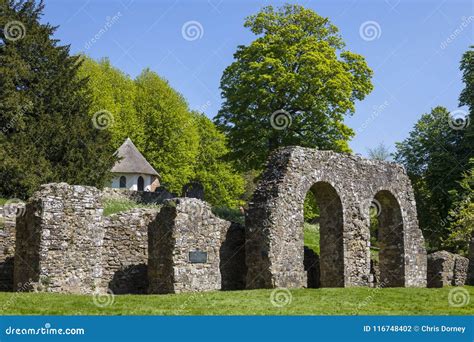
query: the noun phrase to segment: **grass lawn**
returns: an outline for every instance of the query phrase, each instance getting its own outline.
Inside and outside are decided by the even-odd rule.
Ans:
[[[453,288],[432,289],[396,288],[377,289],[363,288],[355,288],[295,289],[288,292],[281,290],[256,290],[224,292],[220,291],[203,293],[168,295],[125,295],[115,296],[112,304],[104,307],[95,306],[93,296],[37,293],[0,293],[0,315],[11,315],[31,314],[36,315],[474,315],[474,286],[464,288],[471,298],[469,303],[461,307],[450,306],[448,297]],[[283,291],[276,298],[292,299],[286,302],[279,302],[287,305],[279,307],[273,305],[271,299],[273,291]],[[464,291],[458,287],[457,291]]]
[[[136,208],[153,208],[158,209],[162,206],[151,204],[143,204],[135,202],[131,200],[122,200],[112,199],[108,199],[104,201],[104,215],[107,216],[117,213],[130,210]]]

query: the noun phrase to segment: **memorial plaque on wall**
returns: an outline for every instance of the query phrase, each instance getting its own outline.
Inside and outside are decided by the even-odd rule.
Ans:
[[[206,263],[207,261],[207,252],[199,251],[190,251],[189,254],[189,261],[192,263]]]

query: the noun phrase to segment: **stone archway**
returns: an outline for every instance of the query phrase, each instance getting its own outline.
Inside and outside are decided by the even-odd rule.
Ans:
[[[326,182],[317,182],[308,190],[313,193],[319,206],[320,214],[319,226],[320,234],[320,254],[319,258],[320,272],[320,283],[321,287],[340,287],[344,285],[344,264],[343,241],[343,217],[342,204],[339,196],[335,188],[330,184]]]
[[[378,218],[379,228],[378,237],[380,250],[379,252],[380,282],[382,287],[402,287],[405,285],[404,262],[404,227],[401,209],[397,199],[389,190],[380,190],[374,197],[378,212]]]
[[[403,257],[403,266],[398,271],[403,273],[403,286],[426,286],[426,254],[423,237],[418,227],[414,197],[410,182],[403,168],[398,164],[369,160],[350,155],[299,147],[287,147],[274,152],[269,159],[267,168],[255,192],[246,217],[246,238],[247,288],[300,287],[306,286],[306,277],[303,266],[303,204],[306,193],[311,189],[320,195],[319,202],[332,202],[328,198],[335,192],[340,200],[339,212],[343,215],[333,215],[335,207],[327,206],[327,217],[335,221],[324,223],[326,227],[340,227],[339,241],[327,235],[333,241],[324,244],[327,251],[321,251],[322,255],[328,251],[336,251],[332,263],[326,261],[327,271],[322,286],[367,286],[369,282],[370,262],[370,217],[364,205],[375,197],[376,189],[388,189],[398,201],[402,222],[403,246],[398,250],[400,261]],[[392,266],[387,263],[387,267],[392,271]],[[389,202],[386,208],[393,208]]]

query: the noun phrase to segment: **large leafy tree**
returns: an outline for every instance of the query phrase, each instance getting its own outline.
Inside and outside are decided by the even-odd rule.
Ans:
[[[77,77],[77,71],[80,65],[78,58],[69,56],[69,46],[60,46],[57,40],[52,38],[55,28],[48,24],[40,24],[40,19],[43,9],[43,2],[38,4],[31,0],[27,1],[1,0],[0,6],[0,195],[6,197],[15,197],[26,198],[43,183],[64,181],[69,183],[102,186],[109,179],[109,171],[114,162],[113,151],[111,147],[109,133],[94,128],[89,115],[90,99],[85,91],[86,80]]]
[[[459,106],[466,106],[469,108],[469,112],[468,116],[465,120],[464,124],[465,130],[464,146],[466,150],[466,153],[471,153],[474,149],[474,46],[471,46],[470,50],[466,51],[463,55],[460,66],[460,68],[463,74],[463,81],[465,86],[460,95],[459,102]]]
[[[199,133],[199,149],[195,169],[195,179],[203,184],[205,191],[205,199],[215,205],[224,205],[234,207],[240,204],[239,198],[244,194],[244,180],[242,176],[235,171],[230,163],[224,160],[225,155],[229,152],[226,142],[226,138],[216,127],[212,121],[202,114],[194,113],[195,120]]]
[[[460,183],[460,189],[452,191],[453,196],[455,199],[454,203],[448,217],[448,222],[450,222],[450,234],[448,238],[444,243],[444,246],[454,251],[467,255],[472,233],[474,229],[474,158],[472,158],[470,162],[471,168],[465,173],[463,178]]]
[[[140,145],[143,141],[143,124],[138,119],[135,107],[136,87],[134,81],[120,70],[113,67],[107,58],[96,61],[88,57],[81,55],[82,64],[79,70],[79,77],[86,78],[87,76],[89,90],[92,95],[92,104],[90,108],[90,116],[95,119],[97,125],[110,131],[112,136],[112,144],[117,147],[121,145],[127,137],[131,138],[135,144]]]
[[[463,130],[454,129],[449,125],[450,119],[450,114],[444,107],[436,107],[428,114],[424,114],[411,131],[408,138],[397,144],[397,151],[394,159],[405,166],[410,177],[415,191],[420,226],[423,231],[430,248],[435,249],[440,247],[444,239],[448,237],[450,233],[448,218],[455,199],[452,194],[453,190],[461,190],[459,185],[463,172],[468,168],[469,156],[465,154],[462,145],[464,135]]]
[[[183,186],[194,178],[194,173],[199,147],[199,133],[187,104],[183,97],[171,87],[166,81],[147,68],[139,75],[135,81],[137,87],[136,91],[135,106],[139,122],[143,124],[143,140],[136,145],[147,159],[160,174],[162,182],[172,191],[180,193]]]
[[[356,100],[362,100],[372,89],[371,79],[372,73],[362,56],[346,50],[336,27],[330,23],[328,19],[320,16],[313,11],[297,5],[285,5],[277,10],[270,6],[264,8],[258,13],[247,18],[244,25],[259,37],[247,46],[239,46],[234,56],[235,61],[225,69],[221,81],[221,88],[224,101],[221,109],[215,119],[220,128],[227,134],[231,149],[231,156],[242,169],[260,169],[266,159],[269,152],[281,146],[296,145],[341,151],[349,151],[347,142],[354,134],[353,130],[344,124],[344,117],[354,112],[354,104]]]

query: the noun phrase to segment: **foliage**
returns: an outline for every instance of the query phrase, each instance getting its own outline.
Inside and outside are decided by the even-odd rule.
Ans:
[[[354,112],[356,100],[362,100],[372,89],[371,79],[372,73],[362,56],[345,50],[343,42],[336,27],[313,11],[298,5],[285,5],[277,10],[270,6],[264,8],[258,13],[247,18],[244,25],[259,37],[247,46],[239,46],[234,56],[235,61],[225,69],[221,81],[221,88],[224,101],[215,121],[228,136],[231,149],[230,156],[242,170],[261,169],[269,153],[280,146],[296,145],[340,151],[349,151],[347,140],[355,134],[343,121],[345,116]],[[286,129],[279,130],[272,128],[271,119],[277,124],[283,124]],[[271,114],[278,111],[284,111],[279,118]],[[291,122],[291,126],[279,121],[283,119]]]
[[[474,149],[474,46],[471,46],[469,50],[464,53],[460,64],[460,70],[462,71],[463,75],[462,79],[465,85],[465,86],[460,95],[459,102],[459,106],[466,106],[469,108],[469,112],[466,124],[465,130],[466,130],[465,134],[464,143],[465,152],[470,154],[472,157],[472,152]]]
[[[193,118],[183,97],[177,92],[163,79],[149,69],[145,69],[136,79],[137,92],[135,106],[139,120],[143,125],[144,137],[143,142],[136,145],[151,164],[160,174],[162,183],[166,185],[167,189],[173,192],[180,193],[183,186],[193,179],[199,147],[199,134]]]
[[[320,251],[320,238],[319,225],[314,224],[310,224],[305,222],[304,225],[304,245],[312,250],[317,254],[319,255]]]
[[[227,221],[239,223],[243,225],[245,224],[245,218],[244,214],[240,211],[240,209],[221,206],[217,206],[212,208],[212,212],[218,217]]]
[[[55,28],[48,24],[41,24],[40,19],[43,9],[43,3],[37,4],[33,1],[11,1],[0,2],[0,27],[4,28],[0,33],[0,194],[6,197],[28,198],[42,183],[55,182],[64,182],[102,187],[110,176],[109,171],[115,160],[108,132],[95,129],[88,115],[91,102],[85,87],[86,81],[77,76],[80,63],[78,57],[70,57],[68,46],[60,46],[54,37]],[[13,23],[17,26],[19,35],[12,40],[5,27]]]
[[[104,216],[110,216],[110,215],[130,210],[136,208],[141,208],[160,209],[161,207],[160,205],[150,204],[144,204],[135,202],[135,201],[123,199],[122,200],[114,199],[106,199],[103,204],[104,206]]]
[[[316,197],[312,191],[308,191],[305,198],[304,203],[304,221],[306,222],[310,222],[310,223],[315,219],[319,217],[319,207],[316,201]]]
[[[214,205],[223,205],[235,207],[243,203],[238,200],[244,192],[244,180],[239,173],[237,173],[229,162],[224,160],[224,156],[229,152],[224,135],[218,131],[214,123],[202,114],[194,113],[194,119],[198,129],[199,139],[199,146],[197,159],[195,165],[194,178],[204,186],[205,192],[205,200]]]
[[[89,79],[89,89],[92,94],[93,102],[90,112],[91,116],[102,110],[112,113],[113,123],[106,127],[112,134],[114,146],[119,147],[127,137],[131,138],[137,147],[160,174],[161,183],[170,191],[181,194],[182,186],[191,181],[199,181],[205,188],[205,199],[214,205],[236,206],[240,203],[239,198],[244,191],[244,180],[223,157],[229,152],[225,136],[217,130],[214,124],[202,114],[191,113],[184,98],[163,79],[147,68],[134,80],[112,66],[108,60],[104,59],[97,62],[85,56],[80,56],[84,61],[80,74]]]
[[[397,151],[394,159],[405,166],[410,177],[414,188],[417,205],[419,223],[430,248],[435,249],[440,247],[442,242],[449,234],[449,228],[444,223],[452,207],[453,201],[451,190],[460,190],[459,182],[468,163],[468,156],[463,153],[461,145],[464,134],[462,130],[452,129],[449,124],[450,117],[448,111],[442,107],[436,107],[428,114],[424,114],[404,141],[397,144]]]
[[[389,150],[384,144],[385,143],[380,143],[380,144],[373,148],[369,148],[368,150],[368,154],[369,158],[375,160],[386,161],[390,159],[391,155],[390,151]]]
[[[444,246],[457,252],[467,256],[472,233],[474,229],[474,203],[473,199],[474,189],[474,159],[471,159],[471,168],[460,182],[461,189],[458,191],[454,191],[453,194],[456,199],[449,213],[448,220],[451,234],[444,243]]]
[[[220,291],[159,295],[125,295],[115,296],[113,305],[105,306],[95,305],[90,295],[80,295],[49,293],[15,293],[15,305],[4,305],[2,314],[7,315],[197,315],[471,315],[474,311],[474,304],[472,300],[463,307],[452,306],[447,299],[452,288],[371,288],[356,287],[352,288],[290,289],[292,301],[287,306],[275,307],[269,299],[275,289],[267,289],[236,291]],[[11,302],[12,293],[0,293],[0,302],[7,303]],[[464,287],[472,299],[474,296],[474,286]]]
[[[92,97],[92,104],[89,111],[91,117],[102,111],[107,111],[111,118],[104,118],[109,121],[104,122],[112,136],[112,142],[115,147],[119,146],[124,142],[127,137],[131,138],[136,145],[142,145],[143,141],[144,127],[143,123],[139,121],[135,108],[136,88],[134,82],[130,77],[111,65],[110,61],[106,58],[96,61],[84,55],[78,57],[83,61],[78,75],[83,78],[88,78],[88,87]]]

